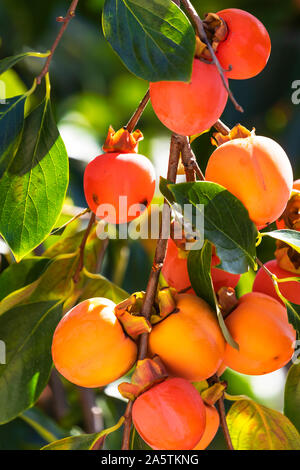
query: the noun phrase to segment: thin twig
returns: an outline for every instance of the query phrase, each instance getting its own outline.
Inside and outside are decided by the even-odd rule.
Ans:
[[[165,200],[162,213],[162,221],[160,233],[160,237],[157,243],[154,259],[145,294],[143,306],[141,311],[141,315],[148,319],[150,318],[152,307],[154,302],[157,289],[160,272],[162,268],[165,257],[168,239],[165,235],[169,232],[170,226],[170,209],[168,204]],[[173,134],[171,140],[169,160],[168,169],[167,180],[174,183],[176,182],[177,171],[181,147],[181,143],[177,135]],[[141,334],[138,357],[140,361],[146,357],[148,344],[148,334]]]
[[[58,17],[56,20],[63,23],[55,40],[51,48],[50,53],[43,69],[39,75],[36,80],[36,82],[39,86],[44,76],[48,73],[49,67],[55,51],[68,25],[70,21],[75,16],[75,12],[79,0],[73,0],[69,8],[65,17]]]
[[[122,445],[121,450],[129,450],[130,446],[130,436],[132,420],[132,410],[133,402],[129,401],[126,408],[124,415],[125,420],[124,423],[124,429],[123,434]]]
[[[225,77],[223,68],[222,68],[210,43],[207,37],[202,21],[198,15],[195,9],[189,0],[182,0],[182,4],[183,4],[185,8],[187,13],[194,25],[197,33],[202,42],[206,44],[211,54],[213,64],[216,66],[219,72],[221,79],[229,97],[237,110],[243,113],[243,108],[238,104],[231,91],[228,85],[228,81]]]
[[[219,132],[224,135],[228,135],[230,132],[230,128],[224,124],[221,120],[218,120],[214,125],[215,129]]]
[[[80,254],[79,260],[75,273],[73,277],[73,280],[76,284],[79,280],[79,277],[84,265],[84,255],[85,247],[88,237],[93,226],[95,222],[96,217],[94,213],[92,213],[89,222],[87,229],[86,229],[81,243],[79,248]]]
[[[229,450],[234,450],[229,431],[226,419],[226,414],[224,402],[224,397],[222,396],[217,402],[218,409],[219,411],[220,421],[223,432],[226,442],[227,446]]]
[[[150,93],[148,89],[145,95],[139,104],[139,105],[125,127],[130,133],[133,132],[133,131],[137,124],[149,101],[150,97]]]
[[[220,418],[220,422],[224,436],[227,446],[229,450],[234,450],[229,431],[226,419],[226,412],[224,402],[224,392],[222,396],[217,402],[217,404]],[[208,379],[207,380],[210,386],[211,385],[221,382],[217,374],[214,374],[213,376]]]
[[[80,218],[86,214],[90,212],[90,210],[89,208],[85,208],[79,213],[78,213],[75,215],[64,224],[61,226],[53,230],[50,235],[54,235],[56,233],[60,231],[79,218]]]

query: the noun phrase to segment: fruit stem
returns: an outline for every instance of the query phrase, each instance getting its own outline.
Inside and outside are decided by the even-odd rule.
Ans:
[[[130,133],[132,133],[138,122],[148,103],[150,98],[150,94],[149,89],[148,89],[145,95],[139,104],[136,110],[124,128],[125,129]]]
[[[82,241],[79,248],[80,253],[79,260],[73,279],[74,283],[78,283],[80,274],[84,266],[84,253],[87,240],[91,230],[95,222],[96,217],[94,213],[92,213],[86,230],[85,231]]]
[[[227,135],[230,133],[230,128],[224,124],[221,120],[218,120],[214,125],[215,129],[222,134],[226,136]]]
[[[228,450],[234,450],[229,431],[226,419],[226,412],[224,402],[224,392],[221,397],[217,402],[218,412],[219,410],[220,421],[222,429],[227,446]],[[208,378],[208,382],[210,385],[215,383],[219,383],[220,381],[219,377],[216,374],[209,379]]]
[[[48,72],[51,61],[54,53],[67,27],[70,21],[75,16],[75,12],[79,0],[73,0],[69,8],[65,17],[59,17],[58,16],[57,21],[63,23],[55,40],[51,48],[50,53],[48,56],[47,60],[43,69],[36,79],[36,83],[39,85],[41,82],[43,78]]]
[[[124,427],[122,443],[121,450],[129,450],[130,444],[130,436],[132,420],[132,410],[133,402],[129,399],[124,415],[124,419],[125,419],[124,423]]]
[[[195,9],[189,0],[182,0],[182,3],[185,8],[187,13],[191,20],[194,24],[196,31],[202,42],[206,44],[208,48],[211,55],[213,64],[216,66],[219,72],[221,79],[230,99],[234,105],[236,110],[243,112],[243,108],[239,105],[229,87],[225,78],[223,69],[220,64],[212,47],[207,37],[202,21],[198,15]]]

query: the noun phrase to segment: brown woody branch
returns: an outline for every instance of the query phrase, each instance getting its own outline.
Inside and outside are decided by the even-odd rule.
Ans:
[[[150,98],[150,94],[149,89],[148,89],[145,95],[134,113],[130,119],[125,127],[129,133],[133,132],[133,131],[137,124],[146,107],[148,103]]]
[[[198,164],[194,153],[191,147],[188,137],[184,136],[178,136],[182,144],[181,154],[182,160],[186,175],[186,181],[191,182],[196,181],[196,174],[200,180],[204,182],[205,178]]]
[[[70,21],[75,16],[75,12],[79,0],[73,0],[69,8],[65,17],[58,17],[55,21],[63,23],[55,40],[50,50],[50,54],[47,59],[47,60],[43,69],[39,75],[36,79],[37,84],[40,84],[44,76],[48,73],[50,64],[54,53],[67,27]]]

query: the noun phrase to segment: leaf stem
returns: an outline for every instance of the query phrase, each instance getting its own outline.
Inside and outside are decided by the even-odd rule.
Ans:
[[[56,20],[63,23],[55,40],[52,46],[49,54],[47,60],[43,69],[36,79],[37,84],[39,85],[44,77],[45,77],[49,70],[49,67],[55,51],[68,25],[70,21],[75,16],[75,12],[79,0],[73,0],[69,8],[65,17],[58,17]]]

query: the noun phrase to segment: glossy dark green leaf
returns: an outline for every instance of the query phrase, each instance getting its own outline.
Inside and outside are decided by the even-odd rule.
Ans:
[[[298,332],[298,335],[300,335],[300,305],[297,305],[290,302],[286,302],[285,304],[287,308],[289,323],[291,323],[296,331]]]
[[[300,232],[299,232],[295,230],[284,229],[282,230],[277,230],[270,232],[265,232],[261,235],[265,236],[269,236],[273,238],[281,241],[289,245],[295,250],[299,253],[300,253]]]
[[[248,272],[249,266],[255,267],[256,246],[257,229],[253,223],[249,218],[248,212],[239,200],[223,187],[215,183],[207,182],[197,182],[193,183],[168,184],[168,189],[173,193],[174,199],[184,212],[186,204],[193,209],[190,211],[185,211],[185,220],[196,227],[196,223],[197,217],[204,216],[204,239],[209,240],[216,247],[218,256],[221,260],[221,264],[217,267],[226,271],[237,274]],[[168,197],[168,193],[164,194],[164,186],[161,184],[161,190],[166,197]]]
[[[32,407],[20,415],[20,418],[32,427],[45,441],[50,443],[66,436],[66,432],[61,429],[51,418],[44,413],[37,407]]]
[[[201,250],[192,250],[189,252],[187,264],[188,264],[188,271],[192,286],[198,296],[205,300],[212,308],[216,315],[224,337],[229,344],[236,349],[238,349],[238,344],[234,341],[229,332],[224,321],[224,319],[220,310],[213,287],[211,275],[211,269],[212,249],[211,242],[205,241]]]
[[[98,275],[93,279],[88,279],[88,281],[83,289],[83,291],[80,297],[80,301],[87,300],[85,299],[96,297],[104,297],[109,299],[116,303],[118,303],[124,300],[129,297],[128,293],[104,277],[105,276]]]
[[[250,399],[243,399],[235,402],[231,407],[226,418],[233,446],[235,450],[300,450],[300,436],[297,430],[287,417],[279,412],[258,404]]]
[[[286,381],[284,399],[284,413],[290,420],[295,426],[300,433],[300,367],[299,352],[299,348],[295,350],[298,353],[297,362],[290,367],[287,377]]]
[[[20,139],[24,121],[24,110],[26,95],[21,95],[11,98],[7,98],[2,103],[0,99],[0,178],[2,177],[7,168],[7,167],[12,160]]]
[[[97,449],[102,447],[106,436],[112,433],[120,428],[124,422],[124,418],[122,417],[117,424],[113,426],[98,433],[88,434],[84,434],[76,436],[68,437],[54,442],[42,448],[42,450],[88,450]]]
[[[8,422],[33,405],[47,384],[52,364],[51,351],[51,346],[54,330],[62,314],[62,307],[55,302],[38,302],[14,307],[0,316],[0,322],[1,340],[6,344],[6,364],[0,365],[0,423]]]
[[[65,147],[59,133],[52,114],[49,100],[47,97],[35,110],[31,112],[25,120],[23,134],[17,151],[12,161],[0,180],[0,231],[12,250],[18,261],[43,241],[50,232],[59,216],[65,196],[68,183],[68,159]]]
[[[102,23],[105,37],[127,67],[134,74],[148,81],[174,80],[189,81],[191,75],[195,46],[195,33],[189,21],[183,12],[170,0],[106,0],[104,5]]]

